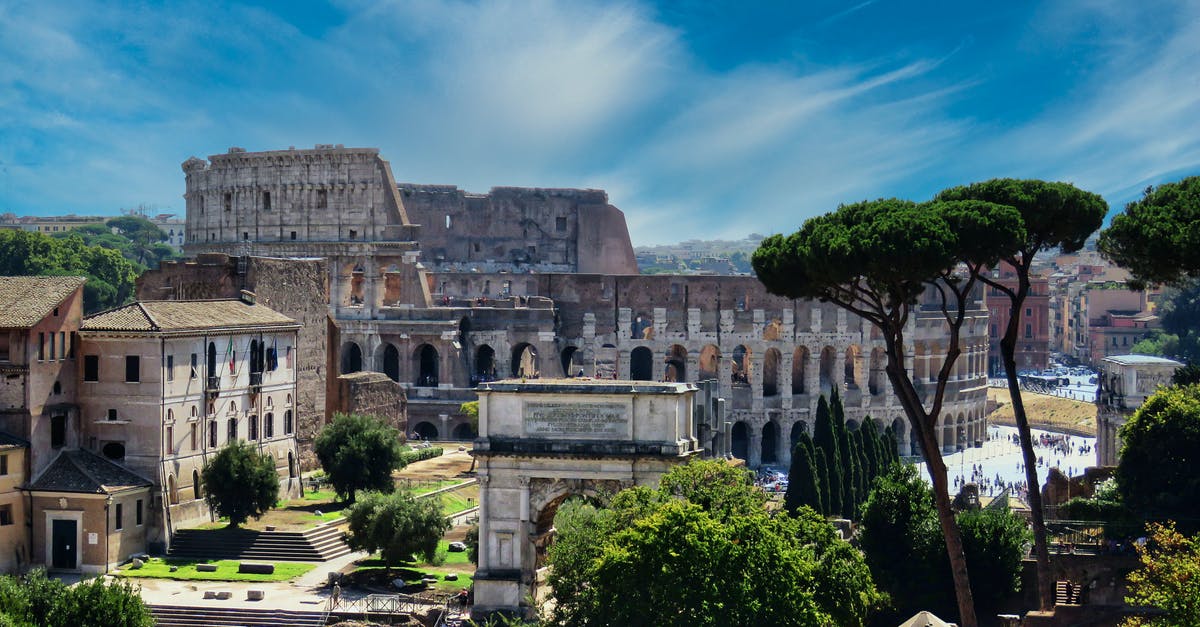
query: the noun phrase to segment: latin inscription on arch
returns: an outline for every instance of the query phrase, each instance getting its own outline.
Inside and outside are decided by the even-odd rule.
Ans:
[[[525,404],[524,421],[524,435],[535,437],[556,437],[561,436],[603,438],[627,438],[629,431],[628,407],[620,403],[535,402]]]

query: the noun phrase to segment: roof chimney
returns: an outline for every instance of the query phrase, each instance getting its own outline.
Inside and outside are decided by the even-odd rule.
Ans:
[[[244,303],[250,305],[254,305],[256,302],[256,295],[254,292],[246,290],[240,290],[240,300]]]

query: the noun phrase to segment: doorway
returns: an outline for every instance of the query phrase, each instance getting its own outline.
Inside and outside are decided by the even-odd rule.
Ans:
[[[63,519],[54,519],[52,523],[52,568],[64,570],[75,570],[77,566],[77,556],[78,548],[77,544],[78,524],[77,520]]]

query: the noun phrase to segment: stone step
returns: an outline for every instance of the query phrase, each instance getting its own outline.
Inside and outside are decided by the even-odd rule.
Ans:
[[[324,525],[302,532],[261,532],[249,530],[179,530],[174,536],[168,556],[176,558],[199,559],[254,559],[284,561],[325,561],[349,553],[350,549],[345,543],[343,530],[337,525]]]
[[[325,623],[325,612],[272,609],[240,608],[149,605],[158,627],[275,627],[282,625],[301,627],[322,627]]]

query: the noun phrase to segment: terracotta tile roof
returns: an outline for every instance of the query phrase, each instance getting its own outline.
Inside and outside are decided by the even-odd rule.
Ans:
[[[29,328],[41,320],[68,297],[86,281],[85,277],[41,276],[0,276],[0,328]]]
[[[262,305],[250,304],[238,299],[221,300],[141,301],[90,316],[85,319],[81,328],[85,331],[136,331],[159,332],[270,326],[286,326],[296,324],[294,320]]]
[[[104,494],[111,494],[133,488],[153,486],[151,481],[117,464],[86,450],[63,450],[55,459],[30,485],[28,490],[35,491],[70,492]]]

